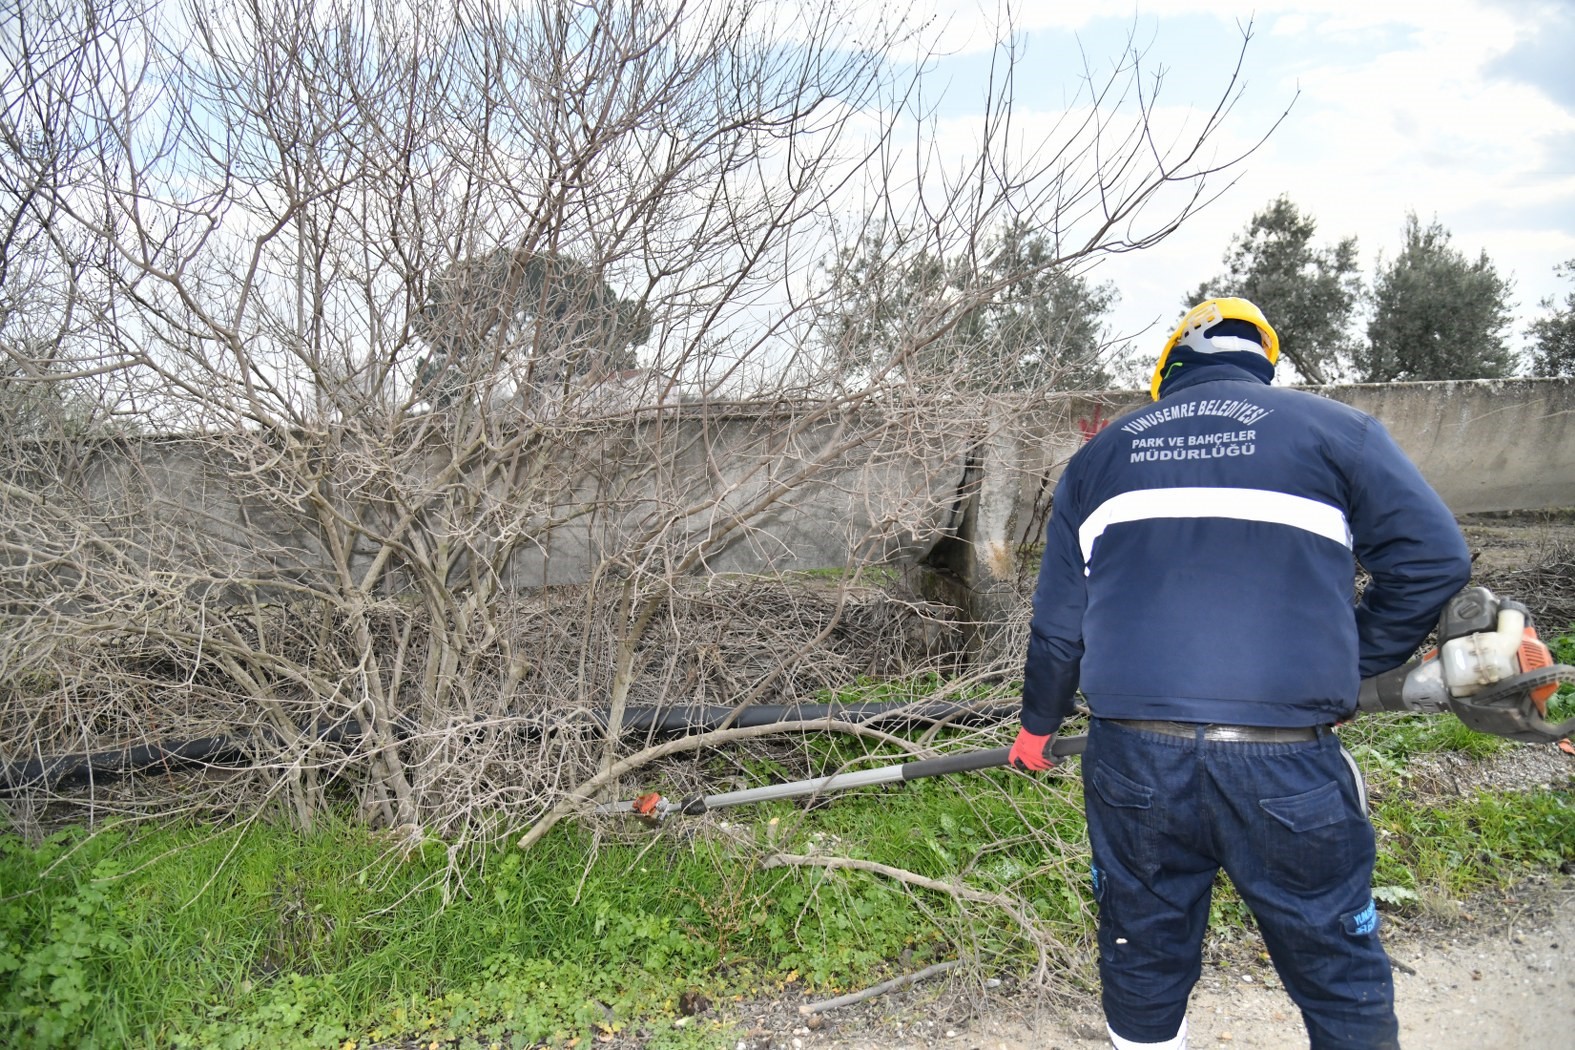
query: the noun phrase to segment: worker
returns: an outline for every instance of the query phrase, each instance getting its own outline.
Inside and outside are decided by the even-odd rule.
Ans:
[[[1242,298],[1217,298],[1190,309],[1161,351],[1150,386],[1155,403],[1116,419],[1072,456],[1056,488],[1033,606],[1019,733],[1008,761],[1025,772],[1050,768],[1053,737],[1081,691],[1092,718],[1082,764],[1104,1011],[1113,1047],[1185,1050],[1187,997],[1198,978],[1213,883],[1222,868],[1254,915],[1285,989],[1301,1010],[1312,1049],[1398,1047],[1392,977],[1371,892],[1375,844],[1360,773],[1332,729],[1356,710],[1359,681],[1407,661],[1469,576],[1469,551],[1451,513],[1377,419],[1337,401],[1272,383],[1279,339],[1260,309]],[[1357,602],[1355,562],[1371,576]]]

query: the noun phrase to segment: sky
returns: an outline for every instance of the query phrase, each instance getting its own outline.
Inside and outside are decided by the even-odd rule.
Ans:
[[[1235,8],[1221,0],[1039,0],[1019,3],[1011,13],[1021,51],[1015,106],[1027,116],[1054,114],[1077,89],[1079,52],[1108,67],[1133,41],[1150,73],[1164,70],[1160,101],[1167,120],[1200,120],[1228,84],[1249,23],[1240,100],[1227,119],[1221,142],[1227,148],[1270,137],[1232,173],[1235,184],[1158,247],[1105,260],[1092,276],[1115,284],[1122,298],[1111,319],[1115,333],[1162,342],[1183,312],[1183,297],[1223,269],[1223,255],[1254,214],[1282,193],[1318,224],[1318,247],[1355,235],[1365,281],[1401,248],[1406,213],[1449,230],[1453,246],[1474,261],[1482,250],[1514,287],[1512,347],[1524,348],[1526,326],[1549,296],[1561,303],[1574,285],[1554,274],[1554,266],[1575,256],[1575,0],[1261,0]],[[930,13],[943,55],[934,61],[927,81],[944,87],[943,116],[965,121],[977,107],[1004,8],[994,0],[919,0],[920,14]],[[887,5],[853,0],[868,11]]]

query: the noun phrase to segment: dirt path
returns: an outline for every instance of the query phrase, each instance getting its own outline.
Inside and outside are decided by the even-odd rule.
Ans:
[[[1575,1050],[1575,857],[1561,873],[1523,886],[1506,897],[1436,905],[1432,914],[1385,917],[1385,943],[1396,966],[1397,1009],[1407,1050]],[[922,985],[825,1014],[819,1027],[809,1028],[792,1003],[761,1004],[737,1017],[748,1037],[728,1042],[726,1050],[1099,1050],[1109,1046],[1096,994],[1049,1000],[1048,996],[987,991],[970,998]],[[1204,974],[1194,991],[1189,1011],[1190,1046],[1195,1050],[1220,1047],[1283,1050],[1307,1046],[1304,1026],[1255,938],[1208,944]],[[1551,746],[1503,750],[1485,762],[1452,753],[1418,757],[1409,769],[1408,790],[1424,798],[1448,799],[1484,791],[1571,786],[1574,760]]]
[[[1563,912],[1538,923],[1514,924],[1443,944],[1397,943],[1391,953],[1414,972],[1396,972],[1396,991],[1403,1045],[1424,1050],[1553,1050],[1575,1046],[1575,900],[1575,893],[1566,892]],[[1275,1049],[1307,1046],[1300,1016],[1268,967],[1206,976],[1194,994],[1189,1012],[1189,1043],[1196,1048],[1220,1046]],[[967,1047],[994,1050],[1039,1050],[1107,1047],[1102,1020],[1093,1002],[1070,1017],[1041,1012],[1028,1023],[989,1016],[947,1038],[945,1033],[897,1045]]]
[[[1507,902],[1493,918],[1477,916],[1452,924],[1448,933],[1424,935],[1418,930],[1400,930],[1389,938],[1391,955],[1397,961],[1396,990],[1403,1045],[1414,1050],[1558,1050],[1575,1047],[1575,879],[1566,878],[1532,891],[1533,900]],[[1095,1050],[1109,1046],[1096,998],[1087,995],[1058,1005],[1032,1006],[999,997],[975,1004],[972,1020],[954,1020],[933,993],[912,989],[877,1006],[866,1004],[843,1017],[831,1017],[816,1031],[799,1024],[789,1032],[758,1032],[738,1045],[748,1050],[820,1050]],[[1283,1050],[1308,1045],[1299,1015],[1265,962],[1227,968],[1210,967],[1194,992],[1189,1011],[1190,1044],[1194,1049],[1219,1047]]]

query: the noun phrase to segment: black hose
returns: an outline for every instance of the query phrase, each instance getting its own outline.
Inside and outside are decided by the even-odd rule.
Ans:
[[[786,721],[836,719],[863,725],[908,728],[941,724],[994,724],[1016,716],[1016,704],[980,706],[948,702],[871,701],[843,704],[750,705],[741,709],[720,705],[691,705],[668,708],[635,708],[626,712],[622,732],[677,736],[729,727],[755,727]],[[111,781],[126,775],[150,770],[167,771],[194,765],[245,767],[247,756],[261,743],[255,731],[234,736],[212,736],[183,741],[166,741],[107,751],[41,757],[0,766],[0,796],[24,791]],[[316,739],[329,743],[355,742],[364,734],[361,725],[351,722],[319,728]],[[554,732],[588,720],[594,725],[605,726],[606,710],[526,728],[533,735]]]
[[[739,728],[757,727],[785,721],[803,721],[834,719],[863,725],[910,728],[941,723],[961,725],[996,723],[1017,715],[1018,704],[983,706],[941,701],[863,701],[854,703],[776,704],[751,705],[740,709],[723,705],[690,705],[672,708],[637,708],[625,712],[623,732],[649,732],[661,735],[678,735],[715,730],[724,726]],[[600,725],[605,722],[607,712],[596,712],[591,715]]]
[[[0,793],[11,794],[25,790],[112,780],[124,774],[162,766],[178,766],[217,761],[234,756],[240,749],[239,743],[231,737],[216,736],[178,742],[164,742],[111,751],[43,757],[20,763],[8,763],[0,769]]]
[[[164,741],[113,750],[35,758],[24,762],[7,763],[0,767],[0,795],[12,795],[25,790],[79,785],[96,782],[109,782],[130,774],[152,770],[168,772],[195,765],[247,768],[247,757],[261,742],[273,742],[275,734],[270,731],[249,731],[236,736],[212,736],[183,741]],[[322,726],[315,735],[318,742],[337,743],[358,739],[364,732],[358,723],[351,722]]]

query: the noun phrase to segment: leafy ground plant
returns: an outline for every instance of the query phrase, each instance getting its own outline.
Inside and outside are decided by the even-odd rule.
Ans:
[[[1036,778],[1000,770],[846,793],[810,805],[781,802],[671,820],[657,830],[623,819],[564,823],[540,849],[479,852],[456,883],[448,843],[376,834],[353,820],[320,822],[311,832],[258,820],[221,829],[192,823],[128,823],[98,831],[64,830],[36,845],[0,834],[0,1043],[43,1047],[362,1047],[420,1040],[450,1046],[568,1046],[625,1035],[657,1048],[733,1045],[725,1008],[688,1016],[694,1005],[785,994],[834,995],[958,957],[979,971],[1088,983],[1092,921],[1079,779],[1069,771]],[[1462,798],[1443,804],[1407,792],[1406,765],[1424,753],[1450,751],[1490,761],[1497,750],[1441,718],[1363,719],[1342,731],[1382,789],[1374,813],[1381,848],[1377,880],[1382,906],[1402,909],[1498,889],[1527,874],[1558,869],[1575,858],[1575,803],[1567,787]],[[734,787],[802,773],[760,751],[706,760],[686,772]],[[893,759],[864,740],[831,738],[813,748],[810,774]],[[1217,935],[1235,938],[1252,920],[1222,884],[1213,919]]]
[[[62,831],[35,848],[10,835],[0,839],[0,893],[4,896],[0,1041],[37,1046],[153,1046],[312,1047],[399,1038],[556,1045],[637,1025],[651,1036],[682,1041],[703,1038],[704,1021],[680,1023],[682,993],[697,989],[716,1001],[789,983],[833,993],[894,975],[896,961],[951,958],[964,938],[1005,967],[1032,960],[1013,921],[868,871],[764,863],[772,856],[836,854],[996,892],[1021,885],[1047,864],[1043,845],[1022,824],[1024,817],[1081,839],[1074,779],[1062,776],[1048,785],[1000,772],[867,795],[827,808],[759,807],[744,822],[678,821],[658,832],[625,823],[560,829],[548,849],[487,853],[456,890],[445,876],[449,852],[442,842],[393,842],[346,820],[307,832],[261,821],[222,831],[200,826],[126,825],[97,832]],[[1082,887],[1047,878],[1028,906],[1071,937],[1086,924]]]
[[[1562,721],[1575,717],[1575,685],[1567,683],[1561,685],[1558,691],[1548,704],[1548,720],[1556,724]],[[1555,637],[1548,644],[1555,663],[1575,666],[1575,626],[1569,630]]]

